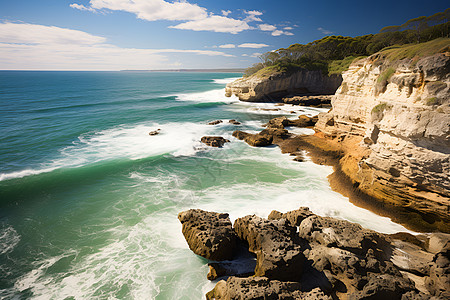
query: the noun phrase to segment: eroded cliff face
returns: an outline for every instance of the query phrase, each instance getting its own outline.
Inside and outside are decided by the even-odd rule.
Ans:
[[[334,94],[342,81],[342,77],[339,75],[324,76],[321,71],[315,71],[301,70],[291,74],[278,73],[265,77],[256,76],[256,74],[248,77],[241,78],[231,83],[227,84],[225,91],[227,98],[235,94],[241,101],[256,102],[281,100],[281,98],[290,94]]]
[[[415,60],[390,61],[381,54],[377,54],[353,63],[347,71],[343,73],[343,81],[332,100],[332,109],[327,113],[319,115],[316,129],[340,142],[353,140],[354,149],[348,149],[340,161],[341,169],[363,192],[387,203],[420,213],[424,222],[440,222],[444,224],[450,222],[450,138],[450,58],[448,52]]]

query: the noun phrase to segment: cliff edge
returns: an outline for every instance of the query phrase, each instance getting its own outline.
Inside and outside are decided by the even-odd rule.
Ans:
[[[329,76],[325,75],[320,71],[316,70],[311,71],[305,69],[301,69],[292,73],[282,72],[276,72],[269,74],[264,74],[256,73],[248,77],[244,77],[227,84],[225,91],[226,96],[236,95],[241,101],[256,102],[272,102],[275,100],[281,100],[281,98],[291,94],[334,94],[337,89],[340,85],[342,81],[341,75],[334,74]]]
[[[343,81],[332,100],[332,109],[327,113],[320,114],[315,128],[318,132],[315,137],[326,137],[309,141],[317,146],[321,143],[338,143],[342,154],[339,163],[342,172],[351,179],[355,187],[384,204],[402,208],[419,216],[414,222],[422,223],[446,232],[450,231],[450,104],[450,54],[447,47],[447,52],[421,57],[398,59],[393,58],[393,51],[381,52],[353,63],[348,70],[342,74]]]

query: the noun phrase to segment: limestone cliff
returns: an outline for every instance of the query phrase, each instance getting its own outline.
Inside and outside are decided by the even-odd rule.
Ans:
[[[448,52],[433,55],[414,60],[410,59],[396,60],[389,59],[385,54],[379,53],[353,63],[347,71],[343,73],[343,81],[332,100],[332,109],[327,113],[321,114],[316,125],[317,130],[343,144],[345,140],[353,141],[352,149],[347,149],[340,161],[342,171],[365,193],[392,205],[402,207],[409,211],[419,213],[425,222],[441,224],[436,227],[447,232],[450,219],[450,75],[450,58]]]
[[[227,84],[225,91],[227,98],[234,94],[242,101],[256,102],[280,100],[285,96],[291,94],[333,94],[342,82],[342,77],[339,75],[324,76],[321,71],[310,71],[303,69],[293,73],[276,73],[266,76],[257,73],[248,77],[241,78],[231,83]]]

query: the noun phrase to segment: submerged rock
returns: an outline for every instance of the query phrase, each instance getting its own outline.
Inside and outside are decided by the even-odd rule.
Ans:
[[[222,147],[225,143],[230,142],[230,141],[219,136],[205,136],[201,138],[201,142],[209,146],[214,147]]]
[[[273,136],[266,135],[262,134],[252,134],[237,130],[235,131],[234,131],[232,135],[237,138],[244,141],[251,146],[258,147],[262,147],[266,146],[271,145],[273,140]]]
[[[234,125],[241,125],[241,123],[233,119],[229,120],[229,124],[230,123]]]
[[[158,135],[160,133],[161,129],[156,129],[158,130],[150,131],[149,134],[151,136]]]
[[[216,121],[212,121],[207,124],[209,125],[217,125],[223,122],[222,120],[214,120]]]
[[[182,224],[182,232],[191,250],[196,254],[208,259],[220,261],[232,259],[236,246],[236,236],[233,230],[228,214],[222,213],[209,212],[198,209],[192,209],[187,211],[179,213],[178,218]]]

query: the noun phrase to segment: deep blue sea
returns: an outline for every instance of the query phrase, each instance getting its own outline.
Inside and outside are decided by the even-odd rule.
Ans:
[[[272,117],[284,115],[296,118],[299,114],[316,115],[325,109],[288,106],[276,107],[272,104],[249,104],[224,96],[225,84],[242,74],[216,73],[83,72],[42,72],[0,71],[0,299],[201,299],[215,285],[206,279],[208,261],[193,254],[185,242],[177,216],[178,212],[193,208],[229,213],[232,220],[250,213],[265,217],[274,209],[285,212],[306,205],[317,214],[337,217],[360,223],[365,227],[388,233],[406,230],[401,226],[350,203],[347,198],[331,190],[326,177],[332,172],[331,167],[315,165],[311,161],[295,162],[287,155],[282,155],[277,147],[254,148],[230,136],[235,129],[257,132]],[[220,135],[230,140],[222,149],[211,148],[199,143],[203,135]],[[312,129],[292,129],[294,133],[312,134]],[[206,123],[218,119],[225,121],[213,127]],[[228,124],[230,118],[243,122],[240,126]],[[161,129],[159,136],[149,136],[149,131]]]

